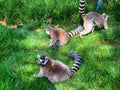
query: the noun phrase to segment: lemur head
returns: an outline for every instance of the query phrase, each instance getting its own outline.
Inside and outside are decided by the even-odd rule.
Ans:
[[[103,13],[102,16],[107,22],[108,19],[108,15],[105,13]]]
[[[45,31],[46,31],[46,34],[50,35],[50,31],[54,28],[50,27],[47,27]]]
[[[40,64],[42,66],[46,65],[49,59],[50,58],[44,55],[39,56],[41,55],[36,56],[38,57],[38,64]]]

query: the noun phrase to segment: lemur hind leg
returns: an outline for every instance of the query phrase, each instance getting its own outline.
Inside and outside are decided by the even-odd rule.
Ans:
[[[81,39],[82,35],[85,35],[91,32],[92,31],[94,31],[94,28],[92,27],[88,29],[86,29],[81,32],[79,32],[81,33],[79,34]]]
[[[95,28],[94,26],[91,31],[93,33]]]
[[[50,45],[48,47],[55,45],[57,41],[56,39],[51,39],[50,41]]]
[[[103,25],[106,30],[108,29],[108,25],[107,22],[103,22],[105,23]]]
[[[85,35],[89,33],[94,31],[93,19],[91,20],[87,20],[89,21],[84,22],[84,30],[80,32],[80,37],[82,37],[82,35]]]

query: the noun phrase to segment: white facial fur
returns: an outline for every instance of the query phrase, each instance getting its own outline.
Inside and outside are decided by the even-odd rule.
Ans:
[[[43,61],[41,60],[40,59],[40,55],[37,55],[38,59],[38,64],[39,64]]]
[[[48,34],[49,36],[50,32],[47,28],[46,30],[46,34]]]
[[[41,56],[39,55],[37,55],[38,59],[38,64],[45,65],[46,65],[47,61],[48,63],[49,58],[46,56],[45,55],[45,60],[40,59]]]
[[[47,27],[49,28],[46,28],[45,32],[46,30],[46,34],[50,35],[50,31],[52,30],[52,27]]]

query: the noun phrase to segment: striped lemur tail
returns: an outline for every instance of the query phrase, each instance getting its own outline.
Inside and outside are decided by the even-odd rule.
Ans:
[[[80,68],[82,58],[81,58],[79,54],[78,56],[78,54],[74,52],[70,52],[68,55],[73,58],[74,58],[74,63],[71,69],[70,70],[70,76],[72,76],[77,70],[78,72],[79,66]]]
[[[79,7],[79,13],[83,15],[81,16],[84,17],[86,16],[84,9],[85,5],[85,0],[80,0]]]
[[[80,33],[83,29],[83,28],[80,24],[77,28],[69,32],[68,33],[68,37],[73,37],[75,35]]]

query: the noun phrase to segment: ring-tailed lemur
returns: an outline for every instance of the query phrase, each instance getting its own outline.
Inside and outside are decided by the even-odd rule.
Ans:
[[[83,28],[80,24],[76,29],[67,33],[66,31],[61,28],[54,28],[50,27],[46,28],[46,34],[50,35],[51,39],[50,38],[50,43],[49,47],[55,45],[60,46],[68,43],[70,37],[74,37],[73,36],[80,33],[83,29]]]
[[[79,11],[82,15],[83,21],[84,30],[81,32],[80,33],[80,37],[83,35],[87,34],[94,31],[95,26],[99,27],[103,27],[102,26],[106,29],[108,29],[108,24],[107,23],[108,17],[109,16],[104,13],[101,15],[99,13],[95,12],[90,12],[86,14],[85,13],[84,9],[85,5],[85,0],[80,0]]]
[[[72,68],[70,70],[67,65],[66,65],[60,61],[56,60],[53,59],[48,57],[49,56],[41,55],[42,56],[38,55],[38,62],[40,65],[41,66],[40,71],[38,75],[38,77],[45,77],[49,79],[52,83],[55,82],[61,82],[66,80],[70,78],[79,68],[81,64],[81,58],[79,54],[78,56],[78,54],[74,52],[70,52],[68,55],[74,58],[74,63]]]

